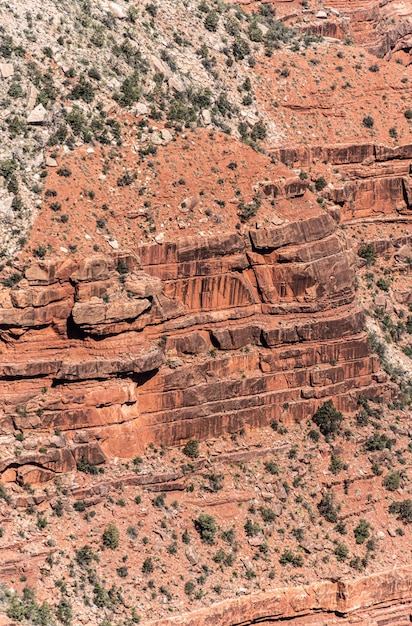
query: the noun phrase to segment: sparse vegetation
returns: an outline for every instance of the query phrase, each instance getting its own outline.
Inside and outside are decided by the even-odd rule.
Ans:
[[[335,435],[338,431],[344,416],[335,407],[332,400],[328,400],[318,408],[312,419],[314,423],[318,426],[321,433],[327,438]]]
[[[218,529],[215,518],[208,514],[203,513],[194,521],[194,525],[201,538],[204,543],[212,545],[215,543],[215,537]]]
[[[119,547],[120,541],[120,533],[118,529],[115,525],[111,523],[106,528],[103,533],[102,538],[102,543],[104,546],[113,550]]]

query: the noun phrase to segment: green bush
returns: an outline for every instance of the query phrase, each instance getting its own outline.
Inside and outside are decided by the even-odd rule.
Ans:
[[[320,514],[325,520],[332,523],[336,523],[338,520],[338,513],[341,507],[335,503],[334,497],[332,492],[326,492],[318,504],[317,507]]]
[[[114,99],[119,102],[122,106],[127,107],[131,106],[138,101],[140,97],[142,92],[141,87],[139,81],[138,73],[134,72],[131,76],[127,77],[123,82],[120,88],[120,94],[115,95]]]
[[[266,126],[263,121],[259,120],[259,121],[255,123],[252,129],[251,133],[251,137],[253,141],[266,139],[265,138],[267,134],[267,130]]]
[[[70,626],[72,622],[72,607],[70,601],[66,598],[62,598],[59,602],[56,607],[56,615],[59,621],[65,626]]]
[[[313,416],[312,419],[319,428],[320,432],[326,437],[333,435],[337,432],[343,419],[343,415],[335,407],[332,400],[330,399],[319,407]]]
[[[244,525],[245,532],[248,537],[251,537],[256,536],[261,532],[261,528],[258,523],[254,523],[249,517]]]
[[[117,527],[111,522],[106,528],[102,535],[102,542],[104,546],[109,548],[113,550],[119,547],[120,539],[120,533]]]
[[[264,463],[264,468],[265,466],[266,471],[273,475],[278,475],[279,473],[279,468],[276,462],[272,460]]]
[[[315,187],[316,191],[320,191],[324,189],[327,185],[327,183],[326,179],[322,176],[321,176],[316,180],[315,185]]]
[[[72,91],[70,95],[70,99],[77,100],[81,99],[85,102],[89,104],[93,101],[94,97],[94,89],[92,84],[88,81],[86,81],[84,77],[81,77],[79,81],[75,86]]]
[[[78,564],[82,567],[86,566],[86,567],[91,565],[93,561],[99,560],[96,554],[89,545],[85,545],[79,549],[75,549],[75,559]]]
[[[369,530],[371,526],[370,525],[366,520],[362,518],[359,522],[357,526],[354,530],[354,534],[355,538],[357,544],[363,544],[365,541],[370,535],[370,534]]]
[[[184,586],[184,591],[188,596],[192,595],[195,589],[195,584],[191,581],[187,581]]]
[[[122,578],[126,578],[128,575],[128,567],[126,566],[122,566],[118,568],[117,571],[118,576]]]
[[[57,170],[57,174],[62,177],[69,177],[72,175],[72,171],[68,168],[66,167],[62,167]]]
[[[188,441],[183,448],[182,452],[188,457],[192,459],[198,458],[199,456],[199,443],[197,440],[193,439],[193,440]]]
[[[147,574],[152,573],[154,569],[153,561],[151,557],[147,557],[144,561],[142,567],[142,573]]]
[[[389,513],[395,515],[399,521],[403,521],[406,525],[412,523],[412,499],[406,499],[402,501],[396,501],[392,503],[389,507]]]
[[[242,38],[237,36],[234,41],[232,47],[232,52],[235,59],[237,61],[243,60],[250,52],[250,47],[247,41]]]
[[[400,481],[401,477],[399,472],[397,471],[392,471],[387,474],[384,478],[382,482],[382,485],[389,491],[395,491],[399,488],[400,484]]]
[[[390,287],[390,279],[388,278],[380,277],[376,282],[377,287],[383,291],[386,292],[388,292]]]
[[[320,437],[320,435],[318,431],[314,429],[311,429],[308,433],[309,438],[315,443],[319,441]]]
[[[259,509],[261,515],[263,520],[265,523],[269,523],[275,520],[276,516],[274,512],[271,508],[262,506]]]
[[[9,618],[18,622],[22,622],[34,624],[41,626],[47,626],[54,623],[50,607],[46,601],[40,605],[36,600],[35,595],[35,590],[30,587],[24,587],[22,597],[18,594],[13,594],[9,596],[8,605],[6,613]]]
[[[219,18],[217,13],[215,12],[217,11],[211,10],[213,11],[209,11],[204,21],[204,25],[207,30],[211,32],[216,32],[218,27],[219,22]]]
[[[342,543],[338,543],[335,548],[334,553],[336,557],[339,562],[343,562],[347,557],[349,553],[349,550],[346,544]]]
[[[294,567],[301,567],[303,564],[303,558],[301,554],[293,553],[290,549],[286,549],[281,556],[279,560],[280,565],[285,565],[290,564]]]
[[[329,467],[329,471],[331,471],[334,475],[338,475],[342,470],[347,469],[347,464],[338,456],[332,456],[331,458],[331,462]]]
[[[201,538],[203,542],[208,544],[213,545],[215,541],[215,537],[218,529],[215,518],[208,514],[203,513],[194,521],[194,525]]]
[[[82,456],[77,462],[77,470],[81,472],[86,473],[93,475],[98,475],[96,474],[102,473],[101,472],[96,464],[90,461],[84,456]]]
[[[364,445],[365,451],[380,451],[386,448],[391,449],[394,442],[393,440],[389,439],[385,433],[379,433],[375,432],[372,436],[367,439]]]
[[[253,22],[249,25],[247,33],[248,32],[249,39],[253,42],[259,43],[263,41],[263,34],[260,28],[259,27],[257,22]]]
[[[358,256],[366,260],[367,265],[368,267],[375,264],[377,255],[376,254],[373,244],[370,243],[366,245],[359,248],[358,252]]]

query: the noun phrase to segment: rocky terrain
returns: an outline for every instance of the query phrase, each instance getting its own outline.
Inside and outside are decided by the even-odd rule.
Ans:
[[[0,624],[127,626],[134,624],[185,625],[274,623],[287,619],[296,624],[407,624],[412,614],[410,585],[411,463],[412,324],[411,267],[412,154],[409,51],[409,3],[288,3],[126,2],[33,2],[29,8],[11,0],[0,8],[0,80],[2,144],[0,152],[0,391]]]

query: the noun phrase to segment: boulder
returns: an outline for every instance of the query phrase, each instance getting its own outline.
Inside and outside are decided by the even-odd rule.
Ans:
[[[30,125],[48,125],[49,121],[49,114],[42,104],[37,105],[30,113],[27,118],[27,123]]]
[[[3,79],[5,79],[13,76],[14,74],[14,67],[12,63],[0,63],[0,74]]]

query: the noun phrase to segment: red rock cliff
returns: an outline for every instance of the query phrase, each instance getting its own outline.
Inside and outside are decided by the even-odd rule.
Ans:
[[[99,463],[111,456],[132,457],[150,442],[170,446],[195,437],[200,439],[272,422],[307,419],[319,403],[332,396],[340,409],[351,410],[359,394],[374,394],[381,379],[376,358],[369,353],[363,315],[353,304],[354,256],[336,230],[334,221],[327,213],[315,208],[305,214],[275,219],[273,226],[214,237],[186,237],[172,243],[146,245],[134,253],[123,253],[113,257],[97,254],[79,261],[35,262],[25,270],[24,278],[15,287],[2,289],[0,315],[2,357],[0,367],[2,453],[0,467],[3,479],[36,482],[50,479],[56,473],[73,470],[81,457]]]

